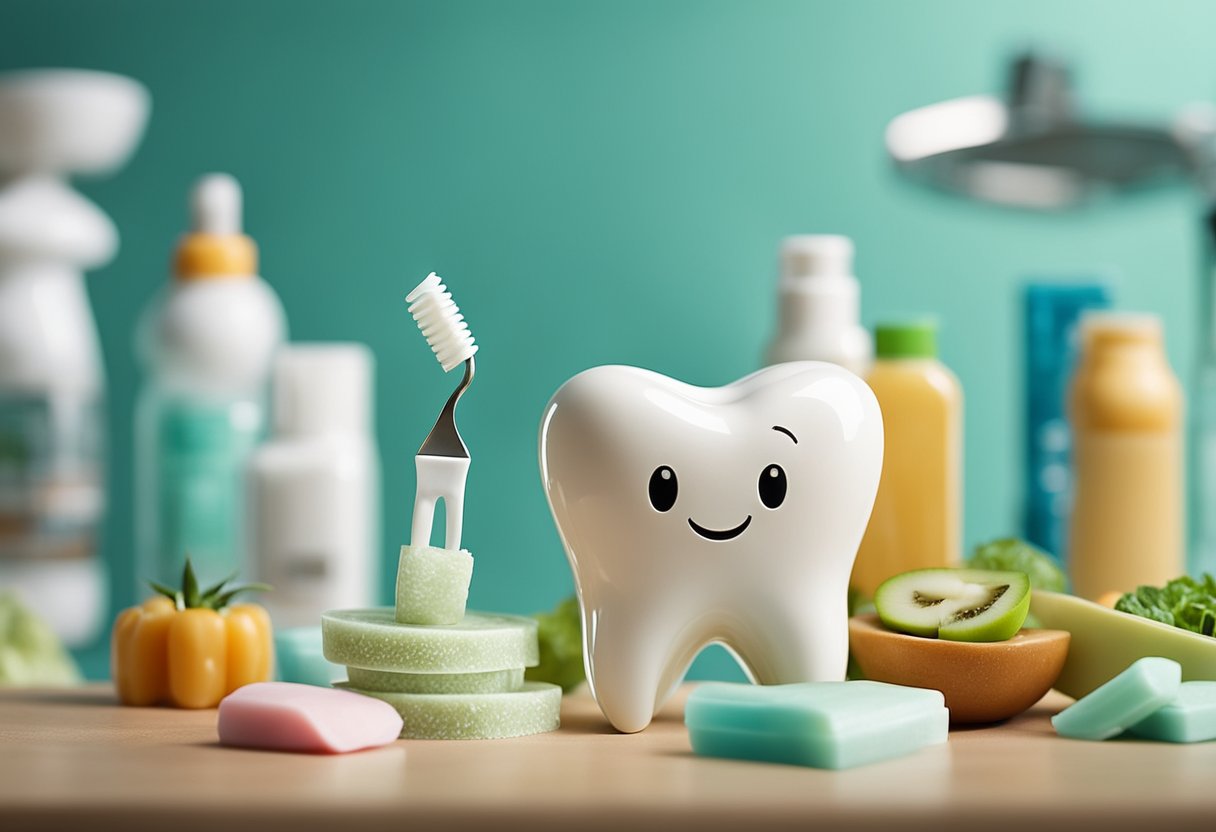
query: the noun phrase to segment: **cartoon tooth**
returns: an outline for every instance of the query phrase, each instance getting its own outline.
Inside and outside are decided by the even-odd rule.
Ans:
[[[700,388],[634,367],[602,366],[580,373],[558,389],[544,412],[539,443],[542,480],[576,580],[582,608],[586,670],[592,691],[604,715],[621,732],[644,730],[702,647],[717,641],[732,651],[753,680],[763,684],[843,680],[847,659],[847,588],[852,565],[873,504],[881,469],[883,437],[880,409],[868,386],[846,370],[820,362],[797,362],[772,366],[722,388]]]

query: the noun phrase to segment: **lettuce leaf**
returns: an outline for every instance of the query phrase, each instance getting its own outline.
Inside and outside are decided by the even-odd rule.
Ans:
[[[1172,580],[1163,587],[1142,586],[1131,592],[1125,594],[1116,602],[1115,609],[1206,636],[1216,636],[1216,577],[1206,574],[1197,579],[1185,576]]]
[[[577,596],[572,596],[559,603],[553,611],[534,615],[538,622],[539,664],[526,670],[524,677],[530,681],[542,681],[559,685],[565,694],[579,685],[585,678],[583,656],[581,615]]]
[[[67,686],[77,684],[82,680],[77,666],[58,638],[46,623],[20,603],[15,594],[0,591],[0,687],[13,686]]]
[[[1067,577],[1051,555],[1027,542],[1013,538],[1005,538],[988,542],[977,546],[966,565],[971,568],[1001,571],[1015,571],[1025,573],[1029,578],[1033,589],[1061,592],[1066,592],[1068,587]]]

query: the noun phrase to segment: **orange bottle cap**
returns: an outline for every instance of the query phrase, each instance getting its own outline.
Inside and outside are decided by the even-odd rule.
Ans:
[[[178,244],[174,261],[174,272],[178,279],[184,280],[229,277],[248,277],[256,274],[258,269],[258,250],[255,242],[242,231],[242,196],[239,183],[228,174],[208,174],[198,181],[191,195],[192,219],[192,231],[184,236]]]

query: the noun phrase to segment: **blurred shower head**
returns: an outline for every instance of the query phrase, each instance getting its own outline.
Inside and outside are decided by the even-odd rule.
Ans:
[[[1006,100],[986,95],[963,97],[909,111],[891,120],[886,132],[886,147],[902,174],[925,185],[982,201],[1032,209],[1063,209],[1091,198],[1175,181],[1197,170],[1199,138],[1161,126],[1084,119],[1075,109],[1068,67],[1058,61],[1027,53],[1014,61]]]

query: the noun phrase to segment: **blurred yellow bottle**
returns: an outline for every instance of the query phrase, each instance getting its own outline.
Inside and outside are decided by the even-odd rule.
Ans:
[[[1083,320],[1081,356],[1070,389],[1069,413],[1074,439],[1074,499],[1070,532],[1069,569],[1075,594],[1093,600],[1112,592],[1123,593],[1145,584],[1159,586],[1184,572],[1183,393],[1165,357],[1160,321],[1153,315],[1088,314]]]
[[[882,473],[874,508],[852,573],[851,587],[869,598],[886,578],[911,569],[959,565],[960,560],[961,524],[962,391],[956,376],[937,359],[936,327],[930,322],[876,328],[876,362],[866,378],[882,409],[885,443]]]

